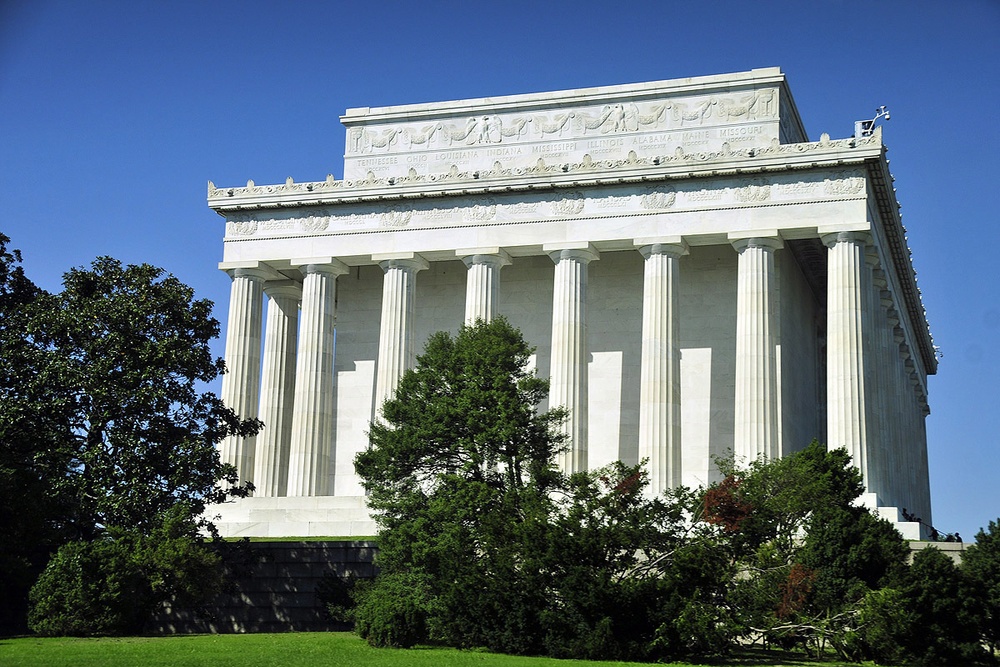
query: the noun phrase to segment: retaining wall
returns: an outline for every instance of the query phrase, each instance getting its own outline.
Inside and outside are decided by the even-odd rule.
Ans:
[[[220,596],[208,611],[207,618],[185,610],[173,610],[167,604],[156,616],[146,630],[154,634],[191,633],[233,633],[343,630],[347,627],[329,619],[317,592],[325,577],[332,575],[341,577],[372,578],[375,572],[373,561],[377,549],[374,541],[322,541],[268,542],[250,543],[251,555],[248,563],[228,563],[226,567],[231,576],[232,590]]]

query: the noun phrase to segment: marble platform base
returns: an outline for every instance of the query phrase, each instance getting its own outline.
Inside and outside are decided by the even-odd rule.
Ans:
[[[223,537],[280,537],[285,538],[344,537],[375,537],[378,527],[370,517],[364,496],[316,496],[312,497],[253,497],[235,500],[224,504],[207,506],[206,515],[213,520]],[[880,517],[892,523],[905,540],[930,540],[930,528],[921,522],[905,521],[900,508],[879,506],[876,494],[866,493],[859,499],[860,503],[871,509]]]
[[[330,537],[374,537],[377,532],[376,524],[370,517],[364,496],[316,496],[312,497],[250,497],[207,507],[206,514],[215,524],[223,537],[299,537],[303,538]]]
[[[865,493],[859,498],[858,502],[872,510],[877,516],[892,523],[905,540],[912,541],[926,541],[931,539],[931,527],[919,521],[906,521],[901,508],[882,505],[877,495],[873,493]]]

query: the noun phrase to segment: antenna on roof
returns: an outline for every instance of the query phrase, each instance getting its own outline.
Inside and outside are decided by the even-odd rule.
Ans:
[[[870,120],[855,121],[855,139],[859,139],[863,137],[867,137],[872,135],[875,123],[881,118],[890,119],[890,115],[886,106],[882,105],[876,109],[874,118]]]

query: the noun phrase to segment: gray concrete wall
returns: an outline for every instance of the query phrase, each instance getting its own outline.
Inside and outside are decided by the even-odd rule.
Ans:
[[[317,592],[325,577],[333,575],[343,577],[372,578],[375,572],[373,561],[377,549],[373,541],[252,542],[253,557],[248,564],[227,563],[233,585],[231,591],[220,596],[210,608],[206,618],[185,610],[173,610],[167,604],[146,629],[152,634],[199,633],[229,633],[342,630],[346,627],[329,619]]]

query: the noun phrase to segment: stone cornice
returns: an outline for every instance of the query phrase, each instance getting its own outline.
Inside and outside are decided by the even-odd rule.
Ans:
[[[484,108],[493,113],[516,109],[546,108],[614,101],[624,98],[635,100],[701,92],[729,91],[735,88],[785,84],[785,79],[779,67],[771,67],[742,72],[639,83],[545,92],[421,104],[412,104],[374,108],[364,107],[348,109],[340,119],[346,126],[361,121],[406,121],[416,116],[423,117],[469,113],[481,113]]]
[[[671,155],[642,158],[633,155],[621,160],[593,160],[587,155],[578,163],[547,163],[541,157],[533,167],[509,169],[497,160],[490,171],[461,172],[455,167],[445,173],[422,175],[411,171],[410,176],[337,181],[330,175],[325,181],[296,183],[290,178],[284,184],[259,186],[249,180],[246,187],[218,188],[210,181],[208,185],[208,205],[220,215],[240,210],[313,206],[414,199],[455,195],[482,194],[681,179],[774,172],[826,166],[856,164],[878,157],[882,154],[881,131],[879,127],[871,137],[831,140],[824,134],[820,141],[789,144],[774,143],[764,148],[731,149],[728,145],[715,152],[686,153],[680,150]]]
[[[896,198],[884,146],[877,159],[867,161],[868,176],[872,183],[872,196],[878,208],[884,232],[888,243],[888,251],[892,257],[903,299],[907,309],[922,361],[927,374],[935,374],[937,369],[937,357],[926,314],[912,261],[912,253],[906,241],[906,230],[902,223],[899,204]]]

